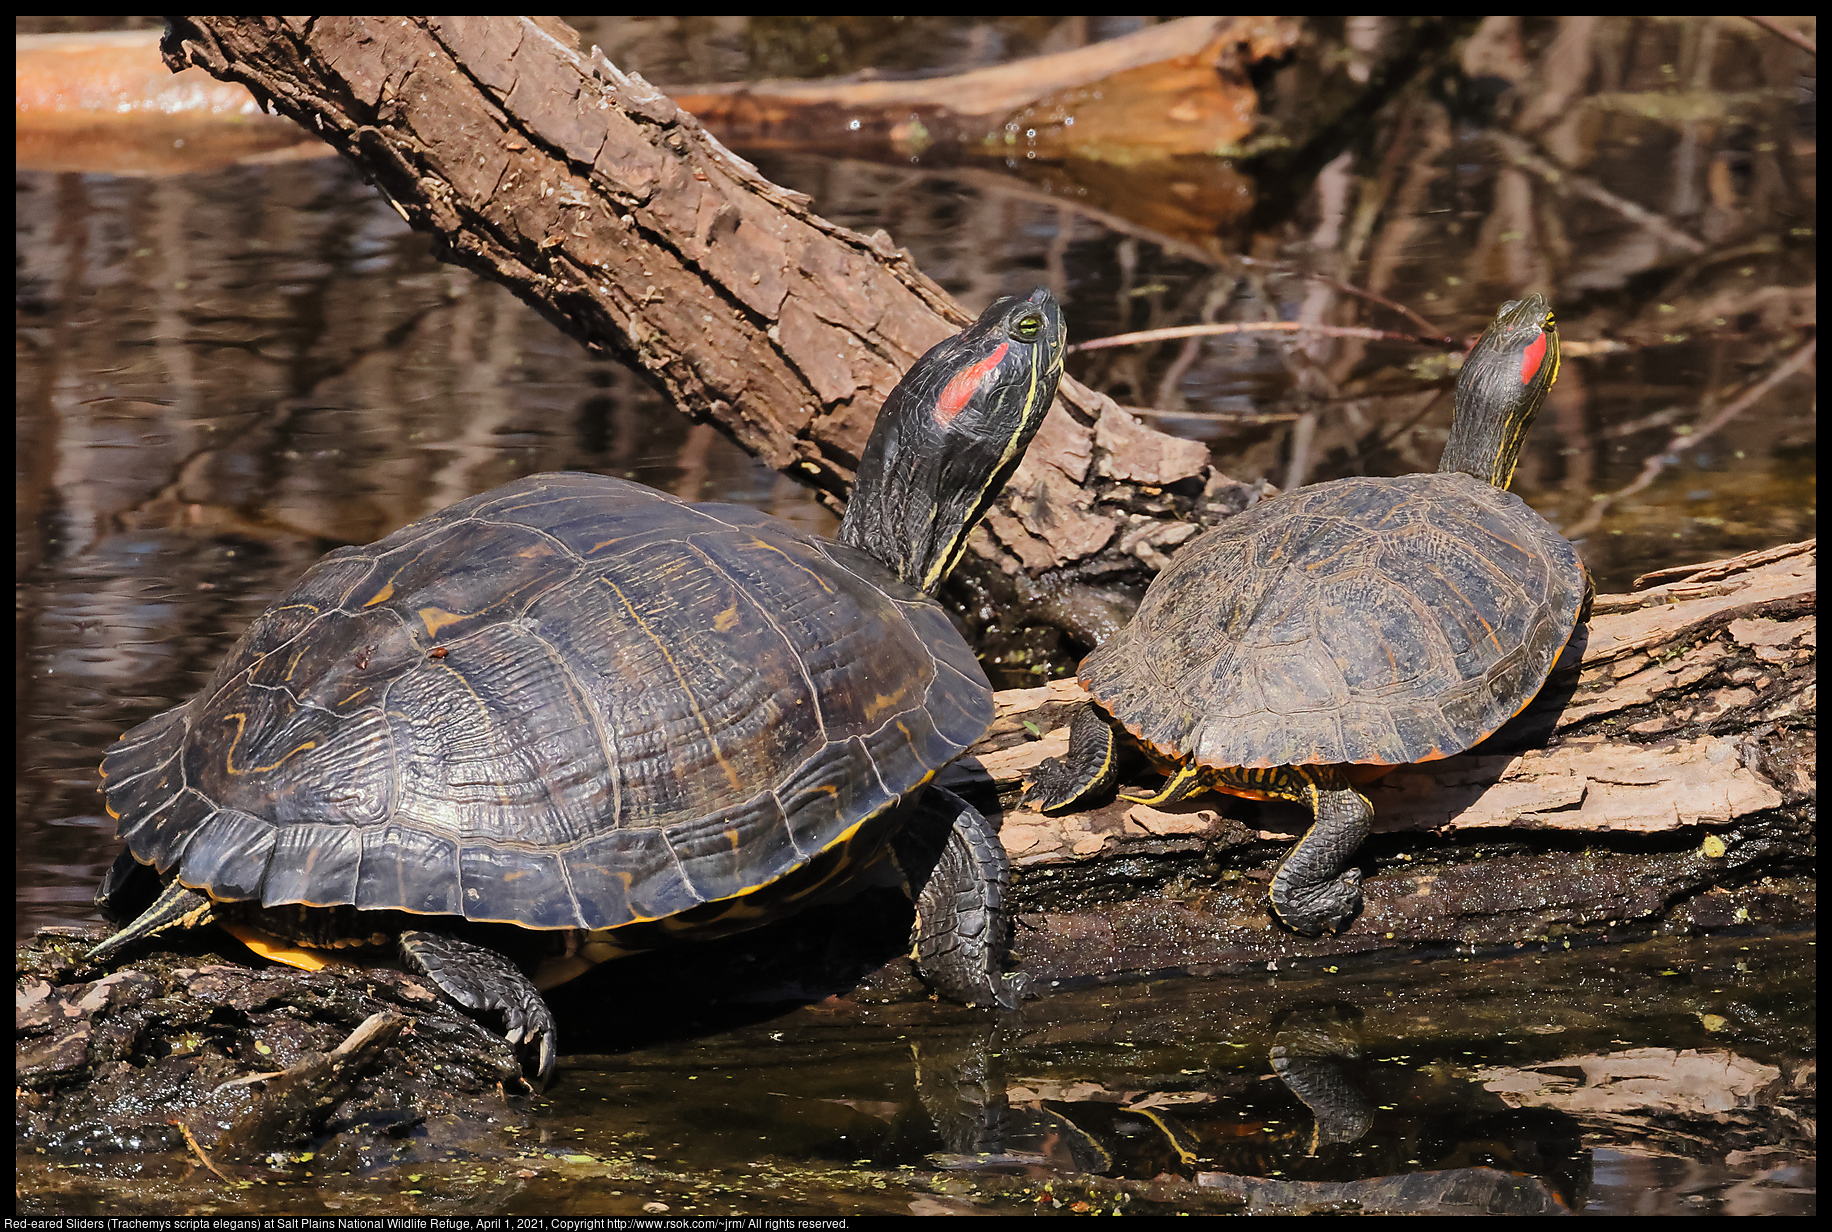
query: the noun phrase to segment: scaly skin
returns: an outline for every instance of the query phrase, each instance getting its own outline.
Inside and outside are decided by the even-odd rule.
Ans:
[[[918,815],[892,839],[892,856],[917,907],[911,946],[919,973],[930,986],[954,999],[970,1004],[1015,1009],[1029,985],[1022,975],[1001,973],[1002,961],[1009,948],[1009,861],[995,831],[980,810],[945,789],[929,786],[918,806]]]
[[[555,1069],[557,1031],[552,1014],[534,984],[505,955],[447,932],[427,930],[404,930],[398,939],[402,963],[431,980],[441,992],[480,1020],[501,1022],[503,1036],[520,1052],[533,1056],[537,1086],[545,1086]]]
[[[1343,868],[1371,829],[1372,808],[1335,767],[1291,766],[1262,769],[1208,767],[1188,759],[1176,767],[1157,794],[1121,798],[1155,806],[1169,805],[1210,789],[1253,798],[1270,798],[1305,804],[1313,811],[1314,822],[1277,868],[1270,891],[1271,906],[1281,921],[1295,931],[1309,935],[1342,930],[1361,908],[1360,870]],[[1108,789],[1116,778],[1120,747],[1128,738],[1097,706],[1087,705],[1071,721],[1069,750],[1064,757],[1048,759],[1037,767],[1023,803],[1051,812],[1077,807]]]

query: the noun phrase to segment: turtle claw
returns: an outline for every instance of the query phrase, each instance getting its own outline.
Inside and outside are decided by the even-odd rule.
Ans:
[[[1076,777],[1063,763],[1063,759],[1051,757],[1038,764],[1032,772],[1032,783],[1020,799],[1021,806],[1043,812],[1057,810],[1072,804],[1082,792]]]
[[[557,1058],[557,1033],[553,1019],[543,999],[537,996],[533,1002],[496,1007],[505,1017],[509,1025],[504,1037],[525,1057],[531,1053],[535,1063],[534,1073],[538,1086],[545,1086],[552,1076]]]
[[[1362,874],[1360,869],[1349,869],[1332,880],[1302,887],[1291,887],[1275,881],[1271,895],[1273,910],[1280,920],[1295,932],[1311,936],[1342,931],[1359,912],[1364,904],[1361,889]]]
[[[432,981],[440,992],[478,1019],[501,1022],[503,1037],[522,1058],[525,1067],[532,1058],[536,1086],[544,1086],[552,1075],[557,1057],[557,1029],[550,1010],[532,982],[507,957],[488,947],[441,932],[410,930],[401,933],[400,946],[403,962]]]
[[[505,1032],[504,1037],[526,1061],[531,1055],[534,1062],[534,1086],[538,1089],[544,1087],[550,1080],[556,1064],[557,1050],[552,1022],[550,1017],[545,1025],[537,1022],[519,1021]]]
[[[1083,705],[1076,712],[1070,723],[1068,750],[1063,756],[1045,759],[1033,771],[1032,784],[1021,799],[1023,805],[1045,812],[1064,809],[1092,799],[1113,785],[1117,778],[1118,750],[1116,734],[1110,720],[1092,705]]]
[[[545,1030],[539,1034],[536,1055],[536,1088],[544,1088],[551,1079],[556,1065],[557,1057],[557,1049],[555,1033],[551,1030]]]

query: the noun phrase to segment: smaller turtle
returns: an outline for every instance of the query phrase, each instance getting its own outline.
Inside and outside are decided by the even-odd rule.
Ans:
[[[1542,296],[1507,303],[1469,355],[1458,379],[1454,423],[1437,473],[1390,478],[1352,478],[1306,487],[1258,504],[1191,542],[1151,584],[1133,621],[1082,662],[1079,677],[1093,699],[1072,718],[1068,754],[1041,763],[1025,801],[1050,812],[1079,806],[1115,782],[1121,746],[1136,745],[1170,774],[1162,789],[1139,803],[1166,804],[1204,790],[1308,804],[1316,819],[1274,873],[1269,899],[1280,920],[1302,934],[1341,929],[1360,910],[1360,871],[1343,868],[1370,830],[1372,807],[1355,788],[1395,766],[1449,757],[1487,738],[1535,697],[1587,610],[1592,588],[1576,549],[1508,487],[1526,431],[1555,379],[1560,354],[1552,313]]]

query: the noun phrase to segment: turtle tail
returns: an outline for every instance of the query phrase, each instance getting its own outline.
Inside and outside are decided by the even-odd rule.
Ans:
[[[195,927],[209,922],[216,906],[207,895],[185,886],[174,878],[151,905],[124,928],[90,950],[84,957],[85,962],[95,964],[109,961],[130,944],[165,929]]]

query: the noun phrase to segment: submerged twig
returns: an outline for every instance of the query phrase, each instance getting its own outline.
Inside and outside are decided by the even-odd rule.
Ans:
[[[1665,449],[1650,457],[1636,479],[1618,491],[1596,497],[1584,517],[1563,532],[1573,539],[1594,530],[1613,502],[1646,489],[1667,466],[1677,462],[1681,451],[1699,444],[1751,406],[1780,382],[1795,374],[1812,359],[1816,351],[1816,339],[1802,346],[1766,376],[1696,429],[1682,433],[1676,431]]]
[[[227,1184],[234,1184],[233,1180],[217,1168],[196,1138],[193,1132],[182,1119],[174,1117],[171,1122],[177,1127],[190,1149],[210,1172]]]
[[[1486,134],[1516,165],[1538,176],[1557,191],[1573,193],[1591,199],[1637,224],[1669,243],[1693,253],[1703,253],[1707,247],[1703,242],[1656,213],[1605,188],[1593,179],[1559,166],[1533,149],[1529,143],[1514,135],[1492,130]]]

